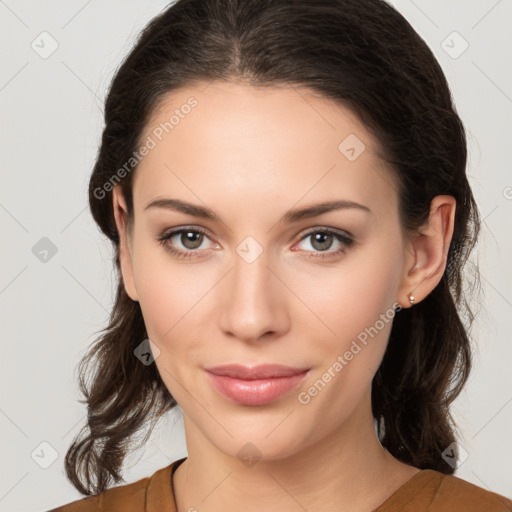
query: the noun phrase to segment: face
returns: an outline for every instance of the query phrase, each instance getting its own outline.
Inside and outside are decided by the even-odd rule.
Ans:
[[[371,382],[383,356],[398,301],[403,303],[404,279],[410,262],[399,224],[397,187],[391,174],[377,155],[377,142],[365,127],[349,110],[303,89],[283,88],[258,89],[242,84],[214,82],[207,86],[182,89],[167,96],[148,124],[141,140],[151,147],[137,168],[133,183],[134,223],[128,249],[122,255],[123,275],[128,294],[140,303],[149,338],[161,352],[155,361],[164,382],[183,410],[186,428],[233,457],[250,441],[266,459],[288,456],[332,434],[347,431],[353,417],[369,411]],[[221,393],[206,368],[232,363],[251,367],[264,364],[278,364],[309,370],[301,377],[284,382],[281,394],[243,394],[239,403]],[[294,216],[290,213],[324,203],[345,201],[344,207]],[[181,210],[167,198],[212,212],[210,219],[188,207]]]

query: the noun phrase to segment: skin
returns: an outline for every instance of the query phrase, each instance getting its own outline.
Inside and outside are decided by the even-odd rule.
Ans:
[[[444,273],[455,213],[455,198],[446,195],[433,198],[430,219],[419,234],[404,236],[399,222],[397,187],[392,174],[377,154],[379,144],[351,111],[308,90],[288,87],[257,88],[237,82],[213,82],[171,92],[149,120],[142,140],[193,95],[199,104],[143,158],[133,178],[134,225],[128,230],[126,203],[117,185],[113,195],[116,224],[121,237],[120,252],[123,280],[128,296],[140,303],[150,340],[161,350],[155,362],[164,382],[183,410],[188,457],[174,473],[173,484],[179,512],[194,508],[201,511],[371,511],[420,470],[400,462],[383,448],[375,433],[371,407],[371,382],[385,351],[391,328],[390,320],[307,405],[299,402],[298,394],[309,389],[350,347],[357,336],[395,306],[410,307],[409,296],[412,291],[417,304],[435,288]],[[248,406],[232,403],[214,390],[203,367],[237,362],[250,366],[271,362],[312,369],[298,388],[265,406]],[[369,207],[371,214],[354,208],[336,210],[290,224],[279,222],[287,211],[338,198],[353,201]],[[222,219],[217,222],[164,208],[145,208],[152,200],[165,198],[179,199],[210,208]],[[195,254],[179,260],[156,240],[172,228],[204,228],[208,233],[195,244],[178,234],[167,244]],[[335,238],[316,244],[314,235],[303,238],[310,228],[328,228],[352,235],[356,245],[346,246]],[[350,134],[355,134],[367,148],[352,162],[337,147]],[[249,264],[236,250],[248,235],[256,241],[263,253]],[[244,446],[261,457],[253,466],[246,466],[237,454]],[[326,259],[310,256],[332,254]]]

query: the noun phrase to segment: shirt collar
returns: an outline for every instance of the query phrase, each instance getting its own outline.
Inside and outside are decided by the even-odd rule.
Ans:
[[[187,457],[177,460],[168,466],[157,471],[151,476],[147,488],[145,511],[149,512],[177,512],[175,500],[175,496],[172,477],[175,470]]]

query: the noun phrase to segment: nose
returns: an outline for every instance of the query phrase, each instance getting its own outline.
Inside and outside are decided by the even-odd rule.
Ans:
[[[220,315],[219,320],[221,329],[226,335],[248,343],[256,343],[263,340],[274,339],[284,334],[289,328],[290,318],[288,303],[291,293],[279,278],[276,271],[270,267],[265,251],[253,261],[245,259],[238,254],[234,256],[233,267],[223,281],[217,296]]]

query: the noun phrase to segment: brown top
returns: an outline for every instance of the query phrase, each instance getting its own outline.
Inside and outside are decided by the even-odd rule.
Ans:
[[[404,484],[383,503],[371,512],[512,512],[512,500],[483,489],[457,477],[430,470],[421,470]],[[82,499],[49,511],[50,512],[177,512],[173,491],[172,477],[174,470],[187,458],[182,458],[157,471],[151,476],[133,483],[111,488],[96,496]]]

